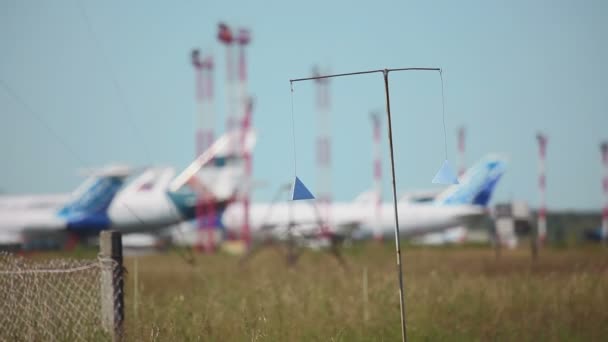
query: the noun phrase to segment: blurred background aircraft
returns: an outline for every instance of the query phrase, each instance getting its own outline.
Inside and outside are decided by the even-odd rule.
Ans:
[[[568,175],[569,165],[592,165],[606,117],[597,102],[603,54],[581,54],[578,44],[591,44],[586,40],[561,40],[561,35],[544,26],[532,44],[511,30],[511,17],[498,10],[495,23],[483,23],[483,32],[464,25],[452,25],[440,35],[408,36],[409,44],[389,44],[392,53],[375,54],[389,42],[399,41],[408,26],[420,19],[412,13],[391,12],[392,21],[369,18],[374,23],[363,29],[358,20],[336,28],[332,12],[343,10],[333,5],[319,15],[319,26],[313,30],[307,25],[275,25],[291,16],[275,16],[269,22],[266,15],[250,16],[257,8],[234,9],[222,4],[222,12],[234,11],[253,19],[217,23],[218,13],[199,13],[195,5],[173,6],[159,5],[116,7],[82,2],[77,9],[19,3],[1,12],[9,14],[0,33],[12,44],[1,58],[2,112],[18,114],[3,122],[2,152],[11,167],[2,168],[5,190],[66,188],[72,180],[66,170],[112,160],[125,159],[134,164],[157,165],[156,159],[167,158],[169,165],[183,165],[193,146],[197,158],[210,147],[218,132],[232,132],[241,124],[243,132],[253,125],[253,91],[256,95],[256,126],[264,132],[255,156],[243,148],[243,136],[234,138],[243,179],[237,191],[226,191],[232,169],[216,174],[199,163],[173,180],[171,168],[151,168],[114,197],[104,215],[117,226],[133,232],[162,231],[165,225],[194,217],[201,218],[183,226],[184,243],[201,245],[224,236],[248,240],[260,224],[259,213],[276,187],[291,177],[291,158],[297,153],[303,178],[313,180],[323,225],[346,226],[347,218],[334,225],[327,212],[342,213],[342,204],[360,189],[352,184],[367,184],[367,171],[351,153],[367,154],[374,145],[373,174],[383,174],[375,168],[387,159],[380,129],[374,128],[374,144],[367,144],[368,121],[363,108],[378,108],[382,95],[375,80],[341,81],[330,89],[329,81],[298,85],[290,100],[286,82],[289,77],[309,74],[312,61],[323,60],[323,65],[312,68],[314,74],[398,65],[408,55],[409,63],[437,65],[444,68],[448,137],[462,132],[451,129],[455,121],[465,123],[474,137],[468,154],[482,155],[491,151],[507,151],[511,167],[495,197],[503,206],[491,213],[503,231],[530,231],[535,224],[543,228],[543,236],[559,237],[562,227],[547,216],[569,208],[592,210],[589,221],[599,222],[597,183],[601,168],[581,167],[576,182]],[[393,78],[395,111],[394,124],[398,131],[396,164],[400,189],[407,189],[400,203],[439,203],[440,188],[423,193],[410,190],[424,184],[444,148],[438,115],[443,98],[437,79],[424,76]],[[154,22],[141,22],[142,36],[127,35],[124,26],[108,25],[108,18],[122,18],[131,25],[129,10],[162,16],[168,11],[178,11],[181,24],[160,30]],[[20,208],[60,210],[74,197],[61,195],[36,198],[0,198],[0,211],[15,212]],[[533,139],[540,126],[551,134],[558,154],[538,153],[539,174],[530,166],[537,162]],[[373,203],[382,215],[389,181],[374,178]],[[568,12],[525,4],[566,25],[570,23]],[[439,239],[459,241],[472,236],[461,226]],[[569,116],[582,109],[566,98],[591,99],[585,115]],[[524,51],[528,57],[514,60],[505,50],[505,40],[514,51]],[[59,36],[70,42],[69,51],[47,43]],[[582,61],[576,71],[556,75],[554,69],[568,70],[572,59]],[[253,191],[254,175],[274,184]],[[564,51],[543,68],[546,51]],[[518,11],[524,23],[537,26],[535,18]],[[382,236],[379,224],[361,235]],[[444,27],[444,22],[433,17],[426,28]],[[581,37],[590,37],[583,24],[572,31]],[[438,17],[467,10],[449,3],[450,10]],[[251,26],[261,35],[253,51]],[[148,36],[171,37],[153,43],[141,38]],[[28,226],[13,214],[11,226]],[[531,96],[542,87],[552,97]],[[37,58],[41,46],[45,46],[45,64]],[[546,191],[545,172],[548,168],[552,187]],[[230,158],[211,158],[218,168]],[[39,165],[45,165],[45,177],[38,177]],[[309,4],[299,4],[299,11],[310,11]],[[161,45],[166,54],[150,54]],[[551,191],[566,193],[570,196],[551,196]],[[286,226],[283,218],[270,226]],[[329,60],[318,53],[333,51]],[[306,221],[314,221],[312,213],[305,213]],[[446,158],[453,154],[446,144]],[[349,220],[363,226],[363,219]],[[573,133],[586,139],[570,139]],[[577,6],[570,11],[588,11]],[[250,56],[255,67],[248,68]],[[530,136],[530,143],[519,136]],[[370,12],[359,9],[361,16]]]
[[[81,240],[91,236],[95,237],[101,230],[114,229],[126,234],[137,232],[154,232],[183,221],[193,219],[196,215],[197,198],[202,197],[213,199],[215,205],[221,208],[231,201],[243,183],[243,169],[241,163],[240,151],[234,151],[234,140],[241,138],[240,134],[225,134],[178,176],[174,180],[174,170],[170,167],[156,167],[148,168],[123,189],[123,184],[132,171],[125,167],[109,167],[96,172],[66,199],[64,195],[54,197],[42,196],[29,196],[22,198],[10,197],[2,198],[7,207],[0,208],[0,245],[22,247],[29,249],[57,247],[65,243],[66,238]],[[251,149],[255,143],[255,136],[250,132],[246,148]],[[200,174],[204,175],[201,180],[197,180]],[[50,202],[47,198],[51,198],[56,202]]]
[[[320,239],[326,233],[350,238],[352,234],[370,237],[378,234],[385,239],[394,236],[394,209],[391,203],[382,204],[378,213],[373,199],[377,197],[372,191],[363,194],[352,202],[333,203],[327,207],[313,201],[298,201],[275,203],[252,203],[249,219],[253,235],[272,235],[286,240],[289,228],[297,235]],[[498,181],[505,171],[505,162],[495,157],[486,157],[470,169],[464,176],[460,184],[452,186],[437,196],[433,202],[422,203],[398,202],[401,234],[404,238],[443,230],[456,226],[471,224],[487,214],[486,207],[490,201],[491,195]],[[230,231],[238,232],[244,224],[243,206],[237,202],[229,205],[221,220],[222,225]],[[325,211],[330,213],[326,219],[320,215]],[[322,231],[327,225],[327,232]]]

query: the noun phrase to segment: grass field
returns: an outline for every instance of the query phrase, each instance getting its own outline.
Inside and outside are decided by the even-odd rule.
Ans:
[[[194,266],[189,265],[175,253],[138,257],[138,297],[136,314],[134,299],[134,257],[127,257],[124,262],[129,272],[126,284],[126,329],[130,340],[185,341],[394,341],[400,339],[399,309],[393,244],[382,245],[374,244],[353,247],[343,250],[348,267],[344,269],[330,254],[309,251],[304,253],[295,267],[287,268],[283,255],[276,249],[265,250],[242,266],[237,257],[226,255],[198,255]],[[410,340],[508,340],[527,341],[550,340],[579,341],[601,341],[608,337],[608,249],[596,247],[542,251],[539,260],[532,262],[528,250],[504,251],[498,259],[492,249],[475,247],[433,248],[405,247],[404,260],[408,333]],[[364,293],[364,276],[367,272],[367,302]]]

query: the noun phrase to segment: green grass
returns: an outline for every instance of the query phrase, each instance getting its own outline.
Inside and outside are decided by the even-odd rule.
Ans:
[[[126,330],[130,340],[237,341],[392,341],[400,339],[399,305],[393,245],[389,242],[384,246],[373,244],[345,249],[346,269],[327,253],[306,251],[294,268],[287,267],[283,256],[274,249],[265,250],[243,265],[239,264],[239,258],[227,255],[198,255],[194,266],[187,265],[176,253],[138,257],[139,296],[137,318],[134,312],[134,258],[125,257],[125,266],[129,271],[126,284]],[[412,340],[506,340],[529,341],[545,340],[584,341],[601,340],[608,336],[608,250],[601,248],[543,250],[539,260],[532,262],[527,250],[504,251],[498,260],[492,249],[470,248],[414,248],[407,246],[403,257],[405,274],[408,335]],[[363,269],[367,269],[369,289],[368,320],[364,320]]]
[[[195,265],[189,265],[176,252],[138,257],[138,309],[135,315],[134,257],[126,257],[126,332],[129,341],[357,341],[392,341],[400,339],[399,308],[393,244],[370,243],[343,249],[346,269],[327,253],[306,251],[295,267],[287,267],[283,254],[275,248],[265,250],[243,265],[237,257],[226,255],[197,255]],[[408,334],[411,340],[457,340],[468,341],[502,340],[535,341],[541,340],[586,341],[603,340],[608,334],[608,247],[591,247],[544,249],[536,262],[531,261],[528,250],[503,251],[498,259],[493,250],[477,246],[426,248],[406,245],[404,256]],[[34,254],[30,257],[43,259],[60,257],[95,258],[96,250],[79,249],[69,253]],[[369,303],[365,304],[363,293],[364,268],[367,272]]]

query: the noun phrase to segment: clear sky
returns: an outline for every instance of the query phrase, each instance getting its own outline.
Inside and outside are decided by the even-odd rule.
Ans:
[[[255,99],[254,123],[260,135],[254,158],[254,178],[265,183],[256,190],[254,199],[269,200],[279,185],[290,180],[294,173],[289,79],[308,76],[314,63],[337,73],[389,67],[440,67],[444,69],[446,122],[448,131],[448,158],[457,166],[456,131],[461,124],[467,127],[467,163],[471,163],[485,154],[496,151],[508,157],[509,168],[496,193],[496,200],[523,199],[534,205],[538,202],[536,131],[541,130],[549,136],[547,168],[548,203],[550,207],[596,209],[602,204],[599,142],[608,138],[608,44],[608,1],[314,1],[163,1],[38,1],[0,0],[0,79],[20,97],[20,101],[0,86],[0,190],[11,193],[39,193],[71,191],[81,180],[77,169],[121,161],[135,166],[161,164],[183,169],[194,158],[194,78],[188,55],[193,46],[216,56],[217,121],[224,122],[224,50],[215,40],[217,22],[251,28],[253,40],[249,50],[249,88]],[[434,188],[429,182],[444,159],[440,76],[435,73],[393,73],[390,78],[399,191]],[[332,80],[333,193],[337,200],[348,200],[371,186],[371,128],[368,112],[384,108],[382,82],[380,74]],[[299,176],[315,191],[314,140],[315,136],[314,83],[296,83],[294,101]],[[384,155],[385,199],[389,199],[388,151]],[[48,128],[25,108],[21,101],[44,120]],[[124,94],[117,93],[113,78]]]

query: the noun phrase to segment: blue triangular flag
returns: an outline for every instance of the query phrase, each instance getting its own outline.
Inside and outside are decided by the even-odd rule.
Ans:
[[[315,198],[312,194],[297,176],[296,176],[294,185],[293,189],[292,200],[302,200],[313,199]]]
[[[449,164],[446,158],[442,166],[433,179],[431,183],[449,185],[453,184],[457,184],[459,183],[455,173]]]

